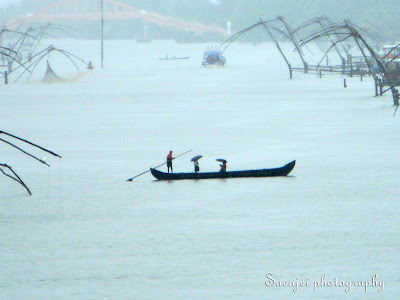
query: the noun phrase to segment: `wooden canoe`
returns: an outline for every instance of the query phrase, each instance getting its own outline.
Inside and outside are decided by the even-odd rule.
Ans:
[[[207,179],[230,178],[253,177],[265,177],[286,176],[293,170],[296,161],[295,160],[279,168],[262,169],[254,170],[228,171],[223,173],[219,172],[210,172],[188,173],[167,173],[151,168],[150,170],[152,174],[156,179],[161,180],[172,180],[195,179]]]

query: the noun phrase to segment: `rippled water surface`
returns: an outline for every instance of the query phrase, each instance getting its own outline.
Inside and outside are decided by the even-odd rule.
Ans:
[[[283,60],[273,45],[234,44],[226,53],[226,68],[203,68],[200,63],[207,44],[177,44],[171,41],[155,41],[141,44],[129,41],[106,41],[104,70],[99,67],[99,41],[58,40],[55,44],[95,63],[95,70],[77,81],[51,84],[33,83],[14,83],[0,86],[0,129],[28,139],[61,155],[61,160],[23,145],[25,149],[41,157],[46,156],[51,167],[47,168],[4,143],[0,143],[0,162],[11,165],[33,192],[32,196],[10,179],[0,175],[0,297],[4,299],[60,298],[95,299],[106,298],[161,299],[393,299],[400,293],[399,258],[399,178],[400,120],[398,115],[393,118],[394,107],[390,95],[373,99],[374,87],[372,79],[347,78],[348,89],[343,89],[343,77],[325,77],[297,74],[290,80]],[[156,182],[149,172],[129,182],[125,180],[164,162],[169,149],[177,155],[190,149],[194,151],[174,160],[175,172],[190,172],[194,168],[189,158],[201,153],[200,167],[202,171],[218,170],[217,158],[227,158],[229,170],[278,167],[296,159],[296,167],[288,177],[164,182]],[[191,56],[188,61],[159,61],[166,52],[171,56]],[[302,281],[304,287],[284,287]],[[369,282],[372,286],[358,287],[360,282]],[[63,76],[62,69],[54,69],[59,76]]]

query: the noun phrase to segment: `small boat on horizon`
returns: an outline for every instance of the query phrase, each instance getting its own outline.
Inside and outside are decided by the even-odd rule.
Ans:
[[[281,167],[277,168],[264,169],[252,170],[232,171],[222,172],[209,172],[187,173],[167,173],[151,168],[150,169],[153,176],[158,180],[167,180],[202,179],[217,179],[232,178],[255,177],[267,177],[286,176],[293,170],[296,161],[295,160]]]
[[[168,57],[168,55],[164,56],[166,57],[159,57],[160,60],[185,60],[190,58],[190,56],[181,57],[177,57],[173,56],[172,57]]]

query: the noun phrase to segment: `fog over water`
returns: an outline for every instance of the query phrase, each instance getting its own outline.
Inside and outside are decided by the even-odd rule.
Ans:
[[[42,165],[4,143],[0,143],[0,163],[10,164],[34,193],[29,197],[23,188],[5,176],[0,177],[0,299],[97,299],[102,298],[143,299],[395,299],[400,292],[399,259],[399,178],[400,120],[398,115],[393,118],[393,101],[390,95],[374,98],[373,78],[346,78],[348,87],[343,89],[343,77],[322,77],[295,73],[291,81],[285,63],[274,45],[269,43],[258,45],[235,43],[225,52],[227,63],[224,68],[205,68],[201,66],[203,52],[210,44],[179,44],[167,40],[142,43],[131,41],[106,41],[104,69],[100,68],[99,41],[75,40],[57,40],[55,45],[94,62],[95,69],[78,80],[49,84],[40,83],[45,70],[42,66],[30,83],[20,82],[0,85],[0,129],[32,141],[61,155],[61,160],[24,145],[24,149],[46,159],[51,168]],[[174,160],[174,172],[191,172],[193,168],[190,158],[201,153],[200,171],[219,170],[217,158],[227,158],[229,170],[235,170],[279,167],[293,160],[298,162],[289,177],[159,182],[147,173],[129,182],[125,180],[164,162],[169,149],[177,155],[193,148],[193,151]],[[69,68],[58,61],[52,67],[60,77],[70,78]],[[299,288],[276,286],[285,281],[303,282],[310,284]],[[160,61],[166,56],[191,56],[187,61]],[[368,288],[356,286],[359,282],[371,282]],[[373,275],[383,286],[373,286]],[[275,285],[265,276],[272,272]],[[320,279],[325,274],[326,287]]]

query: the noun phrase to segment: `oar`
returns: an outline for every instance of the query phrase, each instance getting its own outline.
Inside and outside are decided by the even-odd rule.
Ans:
[[[127,179],[127,181],[131,181],[135,178],[140,176],[150,171],[151,170],[147,170],[147,171],[141,173],[129,179]],[[189,150],[173,158],[174,159],[175,159],[193,150],[192,148],[191,150]],[[154,168],[154,169],[159,167],[167,163],[168,162],[164,162],[164,163],[159,165],[155,167]]]

